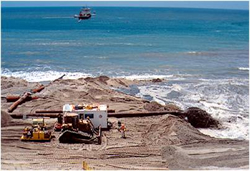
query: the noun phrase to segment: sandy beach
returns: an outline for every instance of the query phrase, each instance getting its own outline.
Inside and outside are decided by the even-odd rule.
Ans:
[[[55,138],[50,142],[43,143],[31,142],[21,142],[20,138],[24,127],[31,124],[31,119],[12,119],[7,111],[9,106],[13,103],[7,102],[5,98],[8,95],[19,95],[38,87],[41,83],[32,83],[18,78],[10,77],[1,77],[1,127],[1,169],[7,170],[14,169],[48,170],[71,169],[78,170],[82,169],[82,162],[86,161],[91,168],[95,169],[108,170],[126,169],[141,170],[148,169],[152,170],[181,169],[185,170],[192,169],[203,170],[212,169],[216,170],[221,169],[249,169],[249,141],[243,140],[221,139],[208,136],[203,134],[184,118],[171,115],[123,118],[107,118],[114,126],[108,131],[104,131],[102,144],[61,144],[58,140],[59,132],[54,132]],[[33,113],[37,110],[61,110],[64,104],[96,103],[109,105],[109,109],[113,109],[117,112],[139,112],[160,111],[164,110],[173,111],[180,111],[179,107],[173,104],[164,106],[136,97],[117,91],[116,88],[126,88],[132,85],[141,85],[159,81],[168,81],[166,80],[149,80],[145,81],[111,78],[104,76],[93,78],[89,77],[71,80],[66,79],[58,80],[52,83],[43,83],[47,87],[40,92],[35,94],[38,99],[28,101],[20,105],[14,110],[13,114],[26,114]],[[126,139],[121,138],[121,134],[117,129],[117,123],[119,120],[126,124],[127,130],[126,135]],[[53,126],[56,121],[56,118],[45,118],[49,129],[53,130]]]

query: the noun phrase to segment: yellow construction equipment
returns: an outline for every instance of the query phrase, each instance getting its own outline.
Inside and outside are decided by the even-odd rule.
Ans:
[[[33,124],[31,128],[26,127],[24,130],[22,137],[21,135],[21,140],[24,141],[50,141],[52,139],[52,135],[50,131],[46,130],[46,126],[44,122],[44,118],[40,119],[33,119]]]

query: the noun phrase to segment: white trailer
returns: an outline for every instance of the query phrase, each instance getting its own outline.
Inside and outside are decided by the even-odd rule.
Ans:
[[[67,104],[63,106],[63,112],[72,113],[77,113],[80,119],[87,119],[88,116],[89,118],[93,124],[96,129],[99,125],[100,126],[103,128],[107,128],[108,126],[108,120],[107,105],[99,105],[92,108],[88,107],[89,106],[78,108],[78,106],[76,105],[71,105]]]

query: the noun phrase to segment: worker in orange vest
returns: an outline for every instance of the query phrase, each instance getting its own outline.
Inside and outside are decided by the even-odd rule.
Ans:
[[[121,132],[122,136],[121,138],[126,138],[125,135],[126,128],[125,124],[121,124],[120,130],[119,131]]]

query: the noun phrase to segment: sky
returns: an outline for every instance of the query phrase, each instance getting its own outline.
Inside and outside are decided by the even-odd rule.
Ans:
[[[3,6],[1,7],[38,7],[59,6],[96,6],[118,6],[139,7],[175,7],[194,8],[204,8],[225,9],[233,9],[248,10],[249,8],[249,2],[247,1],[62,1],[29,1],[2,1],[1,5]]]

